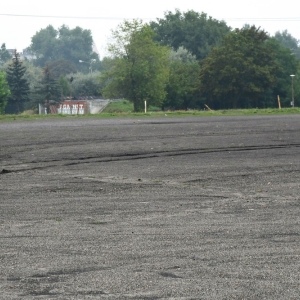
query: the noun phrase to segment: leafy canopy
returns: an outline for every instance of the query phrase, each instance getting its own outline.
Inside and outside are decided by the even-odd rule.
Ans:
[[[276,32],[274,38],[278,41],[279,41],[281,45],[291,50],[292,55],[295,55],[296,58],[300,59],[300,41],[295,38],[286,30],[282,31],[283,32],[278,31]]]
[[[123,97],[134,103],[134,111],[142,111],[144,106],[144,101],[147,101],[148,105],[152,105],[161,106],[165,98],[166,94],[165,87],[168,80],[169,71],[169,48],[158,45],[153,39],[154,33],[150,26],[138,20],[133,20],[132,22],[126,21],[118,26],[118,27],[113,33],[114,43],[110,44],[108,49],[114,59],[111,61],[113,64],[110,69],[103,74],[102,79],[106,84],[103,90],[104,97]]]
[[[267,106],[277,106],[277,95],[279,95],[281,100],[281,104],[284,106],[290,106],[291,96],[291,79],[290,74],[297,74],[297,71],[299,62],[295,55],[291,55],[291,50],[282,45],[278,40],[274,38],[269,38],[266,43],[273,51],[275,60],[279,67],[275,75],[276,75],[277,81],[276,85],[272,89],[269,98],[274,100],[268,102]],[[296,88],[296,81],[295,86]]]
[[[197,103],[196,89],[199,71],[200,71],[200,67],[198,62],[195,56],[191,55],[187,50],[181,47],[176,51],[172,51],[170,55],[170,67],[169,80],[166,88],[167,94],[166,98],[163,104],[164,108],[177,109],[184,109],[186,110],[191,107],[195,107]]]
[[[237,29],[225,37],[221,47],[213,49],[203,62],[199,77],[200,81],[200,92],[207,97],[213,107],[218,108],[224,108],[249,107],[253,106],[257,107],[261,106],[260,100],[262,95],[276,84],[276,74],[279,67],[274,57],[273,49],[266,42],[269,38],[266,32],[252,25],[250,28]]]
[[[71,87],[71,92],[74,98],[78,99],[87,97],[92,96],[92,97],[96,96],[97,97],[101,96],[101,95],[100,91],[102,86],[100,81],[99,80],[99,72],[94,72],[92,73],[87,74],[79,73],[73,74],[71,78],[72,80],[70,87]]]
[[[6,44],[4,42],[1,46],[0,51],[0,64],[3,64],[8,61],[12,58],[10,53],[9,52],[6,48]]]
[[[0,71],[0,114],[4,114],[5,108],[7,103],[8,97],[10,94],[10,92],[8,84],[6,79],[6,75],[5,73]]]
[[[199,13],[192,10],[185,12],[181,12],[180,10],[176,9],[174,14],[170,11],[166,12],[164,19],[157,19],[157,22],[150,22],[151,28],[156,32],[155,40],[164,45],[168,45],[177,51],[180,45],[196,56],[198,60],[205,58],[213,46],[219,45],[223,37],[230,32],[230,27],[228,27],[224,21],[219,21],[208,16],[204,13]]]
[[[65,25],[64,25],[57,29],[50,25],[43,29],[42,29],[33,36],[31,40],[31,45],[29,49],[36,57],[35,62],[38,65],[43,67],[47,63],[62,60],[66,60],[70,62],[79,69],[86,69],[87,72],[89,67],[79,63],[79,60],[86,61],[93,59],[99,60],[98,54],[93,51],[93,38],[90,30],[86,30],[79,27],[72,29]]]

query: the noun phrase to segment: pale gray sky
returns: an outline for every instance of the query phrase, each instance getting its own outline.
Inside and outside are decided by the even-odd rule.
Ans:
[[[106,44],[112,30],[124,19],[140,18],[147,22],[159,18],[163,18],[165,10],[174,12],[176,7],[184,12],[188,10],[194,10],[198,12],[204,12],[216,19],[225,21],[230,26],[234,28],[241,28],[245,23],[254,24],[266,30],[272,35],[277,31],[287,30],[296,38],[300,40],[300,10],[297,5],[298,0],[275,1],[265,0],[253,0],[249,1],[235,0],[209,0],[205,1],[197,0],[154,0],[150,1],[140,0],[114,0],[100,1],[94,0],[76,1],[54,0],[50,1],[34,0],[16,0],[14,1],[2,1],[0,8],[0,44],[5,43],[8,49],[16,48],[20,52],[31,44],[31,38],[36,32],[50,24],[57,28],[64,24],[72,28],[79,26],[85,29],[90,29],[101,56],[105,55]]]

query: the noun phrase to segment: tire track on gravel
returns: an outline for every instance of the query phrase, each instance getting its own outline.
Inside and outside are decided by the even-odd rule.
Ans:
[[[100,163],[119,161],[124,161],[133,160],[154,158],[161,157],[167,157],[187,155],[201,154],[214,153],[231,152],[254,151],[266,150],[292,148],[296,148],[300,147],[300,143],[293,143],[289,144],[267,145],[252,146],[234,147],[208,148],[202,148],[174,150],[161,151],[143,152],[134,153],[114,154],[102,156],[91,156],[76,158],[71,158],[57,159],[41,161],[29,162],[25,164],[33,166],[28,168],[14,169],[5,169],[5,168],[0,171],[0,175],[11,173],[15,173],[57,167],[79,165],[79,164]],[[38,164],[45,164],[39,167]]]

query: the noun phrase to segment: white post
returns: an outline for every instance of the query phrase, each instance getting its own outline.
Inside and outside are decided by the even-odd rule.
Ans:
[[[147,113],[147,101],[145,101],[145,113]]]
[[[278,94],[277,98],[278,96],[278,106],[280,110],[281,108],[280,96]]]
[[[292,79],[292,100],[291,104],[294,109],[294,76],[296,75],[290,75]]]

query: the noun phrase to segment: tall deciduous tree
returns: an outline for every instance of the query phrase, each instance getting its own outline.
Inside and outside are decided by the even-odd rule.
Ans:
[[[291,96],[291,79],[290,74],[297,74],[297,69],[299,62],[293,54],[292,56],[291,50],[283,46],[279,41],[274,38],[267,39],[268,46],[271,47],[274,54],[275,60],[279,67],[276,74],[277,83],[270,91],[270,97],[268,97],[268,103],[266,103],[266,106],[276,106],[278,102],[277,101],[277,95],[279,95],[281,100],[281,104],[284,106],[290,106]]]
[[[181,47],[176,51],[172,51],[170,57],[170,72],[169,79],[166,90],[167,90],[167,95],[165,100],[163,104],[164,108],[179,109],[184,109],[193,108],[197,106],[197,101],[196,88],[200,69],[199,64],[195,56],[191,55],[187,50]]]
[[[20,59],[19,53],[15,50],[13,55],[12,62],[8,67],[6,73],[7,71],[7,79],[11,93],[6,110],[7,112],[12,113],[19,113],[24,110],[24,105],[29,99],[30,88],[27,80],[25,77],[26,68]]]
[[[261,106],[260,98],[268,89],[273,88],[276,82],[276,76],[279,66],[275,59],[274,53],[271,47],[266,42],[269,37],[266,32],[252,25],[250,28],[237,29],[224,38],[222,46],[218,48],[214,48],[203,62],[200,74],[200,90],[208,99],[213,107],[218,108],[226,108],[249,107],[253,106],[257,107]]]
[[[29,49],[36,57],[35,62],[38,65],[44,67],[46,63],[54,62],[58,60],[67,60],[79,69],[85,68],[88,72],[88,67],[84,65],[80,65],[79,60],[86,61],[93,59],[99,60],[98,54],[93,51],[93,38],[90,30],[83,29],[79,27],[72,29],[65,25],[64,25],[57,29],[50,25],[43,29],[42,29],[33,36],[31,40],[31,45]]]
[[[57,51],[57,43],[58,31],[51,25],[50,25],[43,29],[42,29],[34,35],[31,39],[31,44],[28,50],[32,52],[35,57],[34,61],[36,65],[43,67],[44,67],[47,62],[53,61],[56,59]]]
[[[0,71],[0,114],[4,114],[5,108],[7,103],[8,97],[10,94],[10,92],[8,84],[6,79],[6,75],[5,73]]]
[[[153,39],[154,33],[150,26],[145,24],[138,20],[130,22],[126,21],[118,26],[117,30],[113,31],[113,36],[115,43],[109,46],[109,51],[115,59],[114,66],[102,77],[108,82],[103,90],[104,95],[108,97],[123,97],[134,103],[134,112],[142,111],[144,106],[144,100],[150,105],[161,106],[166,95],[165,89],[169,74],[169,48],[157,44]]]
[[[275,39],[279,41],[281,45],[285,47],[290,49],[292,54],[299,59],[300,59],[300,41],[295,38],[286,30],[282,31],[283,32],[277,31],[275,34]]]
[[[212,47],[219,45],[224,35],[228,34],[230,31],[230,27],[228,27],[224,21],[219,21],[208,16],[202,12],[201,14],[192,10],[186,12],[182,12],[177,9],[174,14],[170,11],[166,12],[164,19],[157,19],[157,22],[150,22],[151,28],[155,31],[156,35],[155,39],[164,45],[169,45],[176,51],[181,45],[189,51],[199,59],[202,59],[206,57]]]

